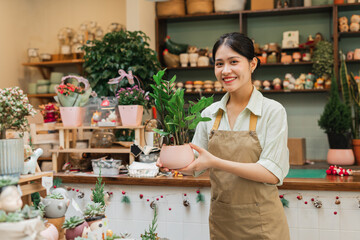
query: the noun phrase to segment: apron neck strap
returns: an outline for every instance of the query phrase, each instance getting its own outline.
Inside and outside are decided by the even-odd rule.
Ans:
[[[223,110],[221,109],[219,109],[217,113],[216,118],[211,131],[213,131],[217,130],[220,124],[221,119],[223,114]],[[250,114],[250,118],[249,129],[251,131],[256,131],[256,126],[258,118],[256,115],[251,112]]]

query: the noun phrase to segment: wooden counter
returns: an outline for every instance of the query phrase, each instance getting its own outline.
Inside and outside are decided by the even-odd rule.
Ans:
[[[279,189],[292,190],[303,190],[326,191],[360,191],[360,176],[339,177],[337,176],[327,176],[323,179],[313,178],[285,178],[284,183]],[[205,174],[196,178],[191,176],[177,177],[166,177],[164,176],[152,178],[135,178],[125,175],[121,175],[114,177],[103,177],[103,181],[107,184],[126,185],[158,186],[190,187],[210,187],[209,175]],[[57,173],[53,177],[60,177],[63,183],[72,183],[95,184],[96,180],[96,176],[88,174],[77,175],[73,174]]]

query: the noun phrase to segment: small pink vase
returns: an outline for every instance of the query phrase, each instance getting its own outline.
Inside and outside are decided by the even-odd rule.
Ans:
[[[354,154],[352,149],[329,149],[327,156],[327,160],[328,164],[335,165],[341,165],[339,166],[346,165],[352,165],[355,163],[355,159]]]
[[[59,236],[59,233],[57,229],[54,225],[50,223],[46,223],[46,229],[41,232],[40,235],[47,240],[58,240]]]
[[[87,222],[85,220],[83,223],[79,225],[72,229],[67,229],[65,234],[66,238],[66,240],[73,240],[77,237],[81,237],[83,232],[84,228],[89,226]]]
[[[139,105],[119,105],[118,107],[121,119],[122,125],[123,126],[140,126],[142,121],[143,113],[143,106]]]
[[[160,160],[164,168],[165,167],[171,169],[178,169],[183,168],[187,166],[192,162],[194,161],[194,153],[192,149],[189,144],[183,144],[185,145],[167,146],[167,145],[162,146],[160,153]]]
[[[82,126],[84,120],[85,112],[85,108],[81,107],[60,107],[60,111],[63,124],[66,127],[77,127]]]

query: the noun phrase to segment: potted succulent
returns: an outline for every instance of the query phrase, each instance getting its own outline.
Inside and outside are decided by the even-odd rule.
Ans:
[[[89,100],[90,95],[92,94],[92,90],[87,79],[73,75],[69,75],[62,78],[61,84],[56,86],[55,89],[57,96],[54,97],[56,101],[60,104],[60,112],[64,127],[65,126],[70,126],[77,127],[82,125],[84,119],[85,113],[85,109],[83,108]],[[67,82],[67,81],[71,79],[78,81],[77,85]]]
[[[149,38],[143,31],[130,31],[122,30],[120,31],[107,33],[102,40],[98,40],[90,41],[88,45],[83,46],[83,50],[85,50],[84,61],[84,71],[94,91],[100,96],[111,96],[114,92],[112,86],[107,84],[108,80],[117,77],[119,69],[123,69],[127,72],[130,71],[141,79],[144,84],[144,90],[148,92],[152,76],[160,69],[160,64],[157,58],[156,52],[149,47]]]
[[[360,165],[360,130],[359,126],[360,122],[360,89],[357,82],[355,80],[353,73],[348,74],[347,68],[345,60],[345,55],[340,51],[341,62],[340,71],[340,79],[343,97],[344,101],[352,115],[351,126],[352,140],[352,144],[356,160],[358,165]]]
[[[324,129],[326,134],[327,134],[330,147],[329,152],[328,150],[327,160],[329,164],[350,165],[354,164],[354,157],[353,152],[351,148],[351,138],[350,134],[351,122],[351,114],[350,110],[341,100],[338,91],[337,83],[336,79],[334,75],[332,75],[331,81],[331,87],[330,98],[328,102],[325,106],[324,110],[318,122],[321,129]]]
[[[23,171],[24,163],[24,146],[23,139],[6,139],[6,130],[10,129],[15,131],[22,132],[26,131],[28,128],[27,116],[34,116],[36,112],[30,103],[26,95],[19,87],[13,87],[11,88],[6,88],[0,89],[0,155],[0,175],[9,174],[14,174],[19,175]]]
[[[85,220],[91,228],[91,225],[96,222],[101,221],[104,217],[105,219],[105,206],[101,204],[103,203],[97,202],[90,202],[86,207],[84,212],[85,218]]]
[[[71,201],[62,195],[63,194],[57,193],[51,193],[51,194],[45,197],[46,198],[41,198],[41,202],[45,207],[44,206],[45,217],[52,218],[59,218],[64,217],[70,202]]]
[[[189,144],[189,131],[195,129],[198,123],[202,121],[210,121],[210,118],[201,117],[201,111],[213,103],[213,97],[207,98],[203,97],[196,103],[189,101],[189,107],[186,111],[184,96],[184,89],[178,89],[175,91],[174,83],[176,79],[176,75],[169,81],[162,79],[166,70],[161,70],[153,77],[156,84],[150,84],[154,91],[149,95],[155,99],[155,106],[159,114],[159,121],[162,129],[155,129],[153,130],[163,136],[165,145],[161,147],[160,158],[163,166],[172,169],[177,169],[185,167],[194,160],[194,154]]]
[[[120,89],[116,91],[116,97],[118,100],[118,107],[121,119],[122,125],[125,126],[137,126],[141,125],[144,107],[148,105],[150,99],[147,93],[140,87],[140,83],[136,76],[133,76],[131,71],[128,73],[121,69],[119,72],[120,76],[116,78],[111,79],[108,83],[112,85],[117,83],[117,88],[122,85],[123,81],[126,79],[131,86],[132,87],[120,87]],[[138,80],[138,85],[135,85],[134,78]]]
[[[88,227],[88,223],[84,220],[84,218],[77,216],[73,216],[66,220],[65,221],[62,227],[62,228],[66,229],[66,231],[65,235],[67,240],[73,240],[77,237],[82,236],[83,229],[86,227]]]

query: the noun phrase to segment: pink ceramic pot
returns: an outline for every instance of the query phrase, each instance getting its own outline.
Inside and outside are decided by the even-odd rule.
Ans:
[[[73,240],[77,237],[81,237],[83,232],[84,228],[89,226],[87,222],[85,220],[83,223],[79,225],[72,229],[66,229],[66,235],[65,233],[66,239],[67,240]]]
[[[355,162],[354,154],[352,149],[329,149],[327,156],[327,160],[328,164],[333,165],[353,165]]]
[[[193,161],[194,161],[194,153],[192,149],[189,144],[184,144],[186,145],[166,146],[162,146],[160,153],[160,160],[164,167],[171,169],[178,169],[183,168],[187,166]]]
[[[82,126],[84,120],[85,112],[85,108],[81,107],[60,107],[60,111],[62,120],[64,126],[69,127],[77,127]]]
[[[140,126],[142,121],[143,113],[143,106],[139,105],[119,105],[118,107],[121,119],[122,125],[125,126]]]
[[[46,229],[41,232],[40,235],[47,240],[58,240],[59,236],[59,233],[57,229],[54,225],[50,223],[46,223]]]

